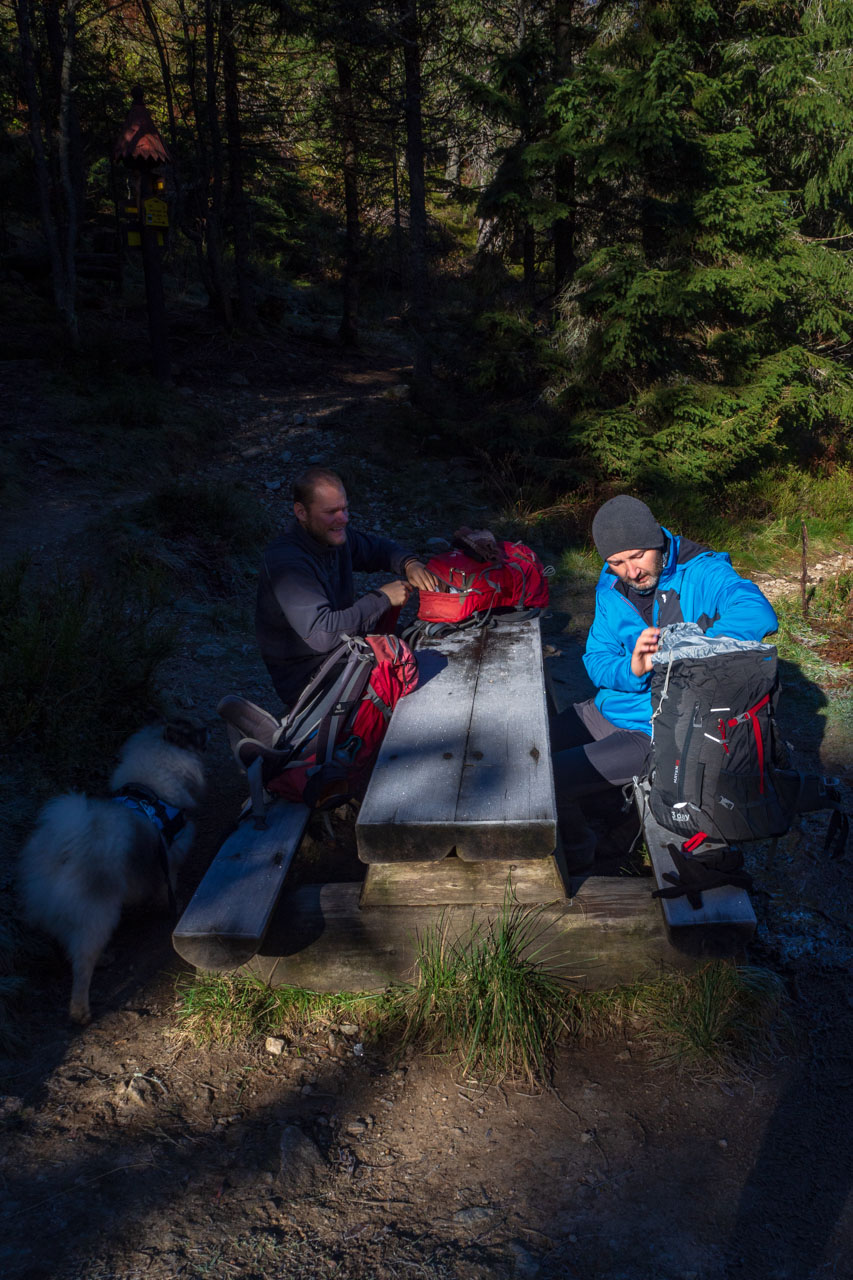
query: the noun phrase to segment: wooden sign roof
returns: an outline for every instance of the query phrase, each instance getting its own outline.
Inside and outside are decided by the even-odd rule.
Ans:
[[[132,104],[113,151],[114,161],[137,166],[153,166],[168,162],[171,158],[168,150],[144,102],[142,89],[138,86],[132,90]]]

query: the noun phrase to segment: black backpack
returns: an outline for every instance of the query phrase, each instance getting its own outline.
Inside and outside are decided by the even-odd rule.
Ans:
[[[791,768],[774,718],[780,691],[775,646],[723,637],[707,637],[695,623],[681,623],[662,629],[658,651],[653,658],[651,689],[653,766],[649,805],[660,825],[691,843],[700,833],[727,844],[784,835],[797,813],[826,808],[833,809],[825,846],[836,858],[844,853],[850,820],[841,813],[838,780],[803,774]]]

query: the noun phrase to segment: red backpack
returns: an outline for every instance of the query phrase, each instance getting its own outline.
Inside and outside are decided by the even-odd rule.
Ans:
[[[532,613],[546,606],[549,598],[548,579],[554,569],[544,567],[535,553],[524,543],[477,539],[466,529],[467,538],[455,537],[462,545],[432,557],[425,566],[445,584],[444,589],[436,592],[420,591],[417,620],[405,635],[435,636],[467,626],[478,626],[488,621],[493,613]]]
[[[280,720],[235,695],[222,699],[217,710],[228,723],[233,754],[249,776],[253,812],[257,820],[263,817],[263,792],[326,810],[362,794],[396,702],[418,685],[417,659],[404,641],[394,635],[372,635],[365,637],[346,637],[327,657],[288,714]]]

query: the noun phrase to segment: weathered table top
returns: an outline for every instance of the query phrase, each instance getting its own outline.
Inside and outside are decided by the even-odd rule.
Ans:
[[[493,627],[453,635],[418,650],[420,686],[397,704],[355,826],[359,855],[363,862],[434,861],[443,858],[455,847],[460,858],[470,861],[549,856],[556,847],[556,812],[550,750],[539,620],[501,621]]]

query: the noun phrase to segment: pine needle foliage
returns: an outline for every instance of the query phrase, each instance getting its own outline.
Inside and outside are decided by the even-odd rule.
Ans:
[[[601,3],[587,8],[583,50],[569,74],[551,92],[545,108],[551,131],[530,141],[516,166],[529,179],[564,160],[573,165],[581,265],[558,301],[553,339],[562,360],[540,361],[533,375],[559,411],[548,446],[534,445],[552,475],[557,453],[575,474],[658,493],[674,486],[702,491],[742,479],[772,463],[830,469],[853,458],[853,308],[853,201],[853,77],[850,73],[853,18],[849,4],[799,6],[690,0],[644,3]]]

